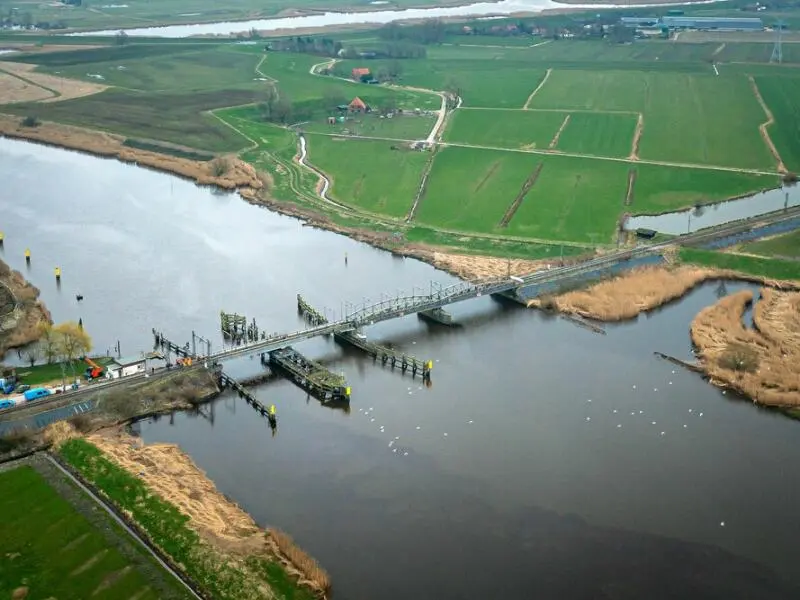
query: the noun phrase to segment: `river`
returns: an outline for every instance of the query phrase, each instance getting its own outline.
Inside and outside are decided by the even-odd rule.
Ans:
[[[664,7],[665,3],[655,5],[646,3],[626,4],[583,5],[558,3],[551,0],[501,0],[497,2],[481,2],[456,6],[391,10],[380,10],[356,12],[328,12],[290,17],[281,17],[243,21],[234,21],[134,28],[125,30],[129,36],[179,38],[202,35],[228,35],[256,29],[260,32],[272,32],[346,25],[367,24],[383,25],[390,22],[440,18],[496,16],[542,12],[546,10],[625,8],[629,9],[652,6]],[[119,30],[77,32],[69,35],[85,36],[100,35],[115,35]],[[693,4],[710,4],[718,0],[704,0]]]
[[[451,311],[464,327],[449,329],[422,324],[414,316],[368,328],[370,337],[393,340],[418,356],[436,361],[430,389],[320,338],[298,348],[313,357],[329,357],[332,369],[344,371],[353,388],[351,411],[328,409],[283,379],[257,388],[258,397],[278,406],[279,428],[273,438],[265,422],[240,399],[224,395],[213,404],[214,420],[183,414],[137,425],[144,440],[177,442],[219,486],[262,524],[284,528],[331,572],[337,600],[592,598],[798,598],[781,580],[800,584],[794,557],[800,526],[792,511],[799,502],[797,423],[733,398],[652,355],[653,351],[689,357],[688,324],[697,310],[741,286],[708,284],[669,307],[597,335],[557,318],[483,298],[456,305]],[[176,178],[113,161],[0,138],[1,211],[5,261],[25,272],[23,249],[33,251],[29,276],[58,321],[80,317],[102,351],[120,340],[124,355],[149,348],[151,326],[182,342],[194,331],[216,341],[219,309],[244,313],[269,332],[299,328],[294,295],[300,292],[317,306],[340,312],[346,302],[359,303],[453,278],[417,261],[398,258],[338,235],[301,226],[299,222]],[[225,368],[233,374],[257,374],[258,361],[242,359]],[[64,271],[60,290],[55,284],[52,268]]]

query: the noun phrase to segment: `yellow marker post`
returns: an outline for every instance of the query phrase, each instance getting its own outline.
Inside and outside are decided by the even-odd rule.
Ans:
[[[349,386],[345,388],[345,395],[349,397],[351,394],[351,389]]]
[[[31,253],[30,249],[26,249],[24,253],[25,259],[27,263],[30,263],[31,257]]]
[[[269,413],[271,416],[275,416],[276,412],[276,408],[274,404],[269,406]]]
[[[0,246],[2,246],[4,241],[4,233],[0,231]]]
[[[60,280],[61,276],[61,271],[60,267],[56,267],[55,270],[55,277],[57,281]]]

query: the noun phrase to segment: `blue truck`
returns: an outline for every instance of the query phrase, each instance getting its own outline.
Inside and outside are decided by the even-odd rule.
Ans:
[[[41,388],[34,388],[24,392],[23,396],[27,402],[33,401],[52,394],[52,391],[48,389],[39,387]]]

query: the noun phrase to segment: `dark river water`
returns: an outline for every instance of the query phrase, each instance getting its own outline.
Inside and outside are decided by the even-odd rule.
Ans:
[[[421,358],[435,360],[431,388],[324,340],[305,341],[298,349],[344,373],[353,387],[350,411],[327,408],[283,379],[256,388],[258,398],[278,406],[278,434],[242,401],[226,394],[211,405],[212,418],[182,414],[138,425],[144,440],[177,442],[218,485],[263,525],[284,528],[331,572],[337,600],[612,599],[800,598],[795,554],[800,538],[797,423],[733,398],[652,355],[656,351],[689,358],[688,324],[696,312],[739,284],[708,284],[674,305],[598,335],[556,318],[483,298],[451,307],[461,328],[432,327],[410,317],[368,328],[371,338],[391,340]],[[340,236],[303,227],[298,222],[172,177],[116,162],[0,139],[0,230],[5,232],[4,260],[25,273],[23,251],[29,246],[33,257],[29,274],[57,321],[81,318],[101,352],[120,341],[124,355],[151,348],[153,326],[182,343],[194,330],[218,344],[219,309],[246,314],[267,331],[297,330],[296,293],[336,313],[348,302],[356,304],[454,279],[419,262],[397,258]],[[258,360],[241,359],[225,367],[234,376],[259,373]],[[52,277],[55,265],[64,272],[60,291]]]

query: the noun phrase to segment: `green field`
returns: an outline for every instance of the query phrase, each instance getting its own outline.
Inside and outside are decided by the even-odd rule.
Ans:
[[[617,221],[622,212],[627,185],[627,169],[625,164],[614,162],[579,158],[547,156],[537,181],[525,197],[516,214],[509,224],[508,233],[512,235],[561,240],[570,240],[584,242],[611,243]]]
[[[757,76],[755,80],[762,96],[772,112],[776,122],[768,129],[770,136],[787,168],[791,171],[800,172],[800,77],[792,76]]]
[[[568,123],[560,135],[556,149],[566,152],[599,156],[626,157],[631,153],[633,140],[637,119],[634,115],[607,113],[572,112]]]
[[[423,169],[430,154],[409,149],[407,144],[384,141],[358,140],[311,134],[307,136],[310,161],[328,175],[332,181],[331,196],[342,203],[355,206],[368,211],[402,218],[409,212],[419,185]]]
[[[50,485],[40,473],[31,466],[23,465],[0,473],[0,515],[0,538],[3,544],[3,559],[0,563],[0,597],[9,599],[16,588],[27,588],[29,598],[92,598],[112,600],[135,597],[141,600],[190,597],[178,581],[165,571],[94,504],[89,510],[97,513],[90,522]]]
[[[772,258],[761,258],[722,252],[685,248],[681,248],[680,257],[684,262],[723,269],[728,269],[751,275],[759,276],[773,279],[790,280],[800,280],[800,261],[792,260],[784,260]]]
[[[643,113],[645,122],[639,154],[642,158],[680,163],[692,163],[760,169],[775,169],[776,165],[758,131],[758,125],[766,120],[746,77],[742,75],[719,76],[678,73],[646,73],[630,71],[600,71],[554,70],[543,87],[532,100],[530,108],[573,109]]]
[[[789,233],[764,240],[747,243],[742,246],[742,252],[750,253],[768,257],[800,259],[800,231]]]
[[[418,208],[417,221],[430,225],[465,231],[496,232],[498,224],[509,206],[517,195],[528,176],[532,173],[542,158],[538,155],[468,148],[451,147],[440,150],[436,156],[428,179],[427,188]]]
[[[657,214],[695,205],[716,202],[778,186],[780,182],[777,176],[761,175],[700,169],[692,169],[641,164],[635,166],[637,174],[632,203],[628,211],[634,214]]]
[[[85,362],[80,360],[76,360],[69,363],[63,363],[40,364],[32,367],[26,366],[17,367],[17,376],[23,384],[34,385],[62,380],[62,364],[64,368],[63,373],[67,381],[72,381],[75,377],[82,378],[85,371],[89,365]],[[94,359],[99,365],[104,366],[110,364],[114,358],[106,357],[95,357]]]
[[[448,142],[499,148],[524,149],[547,149],[566,117],[566,113],[543,111],[472,110],[461,109],[455,111],[451,116],[443,139]]]

